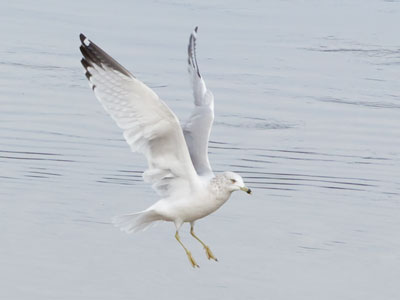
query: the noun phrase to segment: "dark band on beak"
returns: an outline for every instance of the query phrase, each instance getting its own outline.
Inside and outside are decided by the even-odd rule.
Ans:
[[[241,190],[249,194],[251,194],[251,189],[248,188],[244,186],[245,187],[240,187],[240,191]]]

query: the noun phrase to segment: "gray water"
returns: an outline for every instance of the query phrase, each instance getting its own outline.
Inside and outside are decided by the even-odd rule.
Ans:
[[[225,1],[108,1],[64,2],[23,0],[0,4],[0,226],[0,299],[400,299],[400,255],[400,34],[400,1],[232,1],[227,5]],[[240,173],[254,192],[252,196],[237,192],[221,210],[197,223],[197,234],[210,245],[219,262],[207,261],[201,245],[191,238],[185,226],[181,232],[182,239],[191,250],[201,268],[195,270],[190,267],[184,252],[174,238],[174,225],[164,223],[143,233],[128,235],[120,232],[109,223],[112,216],[144,209],[157,200],[157,196],[140,178],[145,165],[143,156],[131,153],[119,130],[103,111],[89,87],[80,64],[78,33],[82,32],[102,47],[158,93],[184,122],[193,106],[186,70],[186,48],[190,31],[199,25],[198,56],[200,68],[208,86],[214,92],[216,116],[210,144],[210,159],[216,172],[231,170]]]

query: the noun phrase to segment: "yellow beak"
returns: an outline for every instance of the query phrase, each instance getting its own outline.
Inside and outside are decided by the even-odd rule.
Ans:
[[[249,194],[253,193],[252,192],[251,189],[250,189],[246,187],[241,187],[240,189],[245,192]]]

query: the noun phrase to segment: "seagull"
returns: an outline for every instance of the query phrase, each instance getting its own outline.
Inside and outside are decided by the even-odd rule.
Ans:
[[[245,185],[241,176],[233,172],[213,173],[208,157],[208,143],[214,116],[214,96],[207,88],[199,69],[196,57],[196,43],[198,27],[190,34],[188,49],[188,70],[194,98],[194,108],[188,121],[182,126],[174,113],[157,94],[83,34],[80,34],[80,50],[83,56],[81,63],[85,70],[85,74],[95,95],[105,110],[123,131],[123,136],[133,152],[141,153],[147,158],[148,168],[143,174],[144,181],[150,183],[161,199],[143,211],[114,217],[112,223],[126,233],[130,233],[145,229],[158,220],[173,222],[175,226],[175,238],[183,248],[193,268],[199,267],[191,253],[180,240],[179,230],[184,223],[190,223],[190,233],[204,248],[208,259],[218,260],[208,246],[194,232],[195,221],[212,213],[222,206],[230,197],[232,192],[240,190],[251,195],[251,190]]]

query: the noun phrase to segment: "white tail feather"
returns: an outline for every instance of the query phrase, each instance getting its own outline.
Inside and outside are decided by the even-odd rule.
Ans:
[[[116,227],[120,228],[121,231],[128,233],[133,233],[138,231],[147,229],[154,222],[158,220],[157,215],[153,211],[145,210],[145,211],[123,215],[113,217],[112,222]]]

